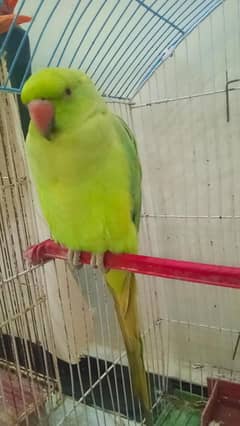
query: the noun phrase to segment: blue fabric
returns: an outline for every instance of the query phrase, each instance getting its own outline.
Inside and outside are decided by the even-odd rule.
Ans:
[[[22,46],[16,59],[16,52],[26,32],[21,27],[15,27],[11,33],[7,42],[6,51],[5,50],[6,55],[7,67],[9,71],[12,63],[15,58],[15,65],[12,71],[9,76],[11,83],[12,87],[17,88],[21,87],[26,69],[27,71],[25,81],[31,74],[31,67],[27,70],[30,63],[30,56],[31,58],[29,40],[28,35],[25,39]],[[18,96],[18,102],[20,114],[21,122],[23,130],[24,136],[26,136],[28,128],[29,122],[29,116],[28,112],[26,108],[21,102],[19,95]],[[6,34],[0,34],[0,49],[6,36]]]

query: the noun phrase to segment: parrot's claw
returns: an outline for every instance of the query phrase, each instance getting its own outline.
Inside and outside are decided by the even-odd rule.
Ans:
[[[79,269],[84,266],[83,265],[80,260],[80,251],[77,251],[69,249],[68,251],[67,258],[67,263],[68,263],[70,267],[79,268]]]
[[[40,243],[30,247],[25,251],[24,256],[30,265],[37,265],[42,263],[45,259],[46,250],[48,243],[48,242],[44,241]]]
[[[104,274],[108,272],[108,270],[109,269],[105,268],[104,261],[104,254],[92,254],[90,262],[90,264],[93,268],[97,268]]]

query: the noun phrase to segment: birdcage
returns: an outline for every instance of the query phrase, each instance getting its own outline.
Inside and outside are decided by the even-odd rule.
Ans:
[[[87,265],[83,269],[70,271],[66,263],[66,250],[49,240],[49,231],[41,213],[25,160],[24,143],[29,121],[28,114],[19,97],[24,82],[33,72],[43,67],[60,67],[80,68],[91,77],[113,111],[124,119],[136,135],[143,172],[143,200],[140,234],[140,253],[148,257],[133,255],[109,255],[107,263],[138,272],[138,303],[141,320],[145,363],[150,385],[154,425],[217,425],[236,426],[240,424],[240,357],[239,353],[240,253],[239,140],[240,0],[51,0],[1,0],[0,5],[0,244],[0,425],[135,425],[145,421],[139,403],[134,399],[126,355],[111,300],[100,272]],[[29,247],[38,244],[39,265],[29,264],[23,254]],[[26,253],[31,256],[35,247]]]

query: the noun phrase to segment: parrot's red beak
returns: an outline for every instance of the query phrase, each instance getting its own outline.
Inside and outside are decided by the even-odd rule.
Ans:
[[[50,133],[53,128],[54,122],[54,107],[52,103],[50,101],[37,99],[30,102],[28,105],[29,114],[32,121],[38,130],[44,137],[48,138],[48,137]]]

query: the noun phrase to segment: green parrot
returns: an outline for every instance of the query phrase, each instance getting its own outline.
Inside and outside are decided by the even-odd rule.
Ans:
[[[141,204],[141,170],[134,136],[123,120],[112,113],[88,76],[83,71],[58,68],[48,68],[39,71],[30,77],[24,86],[21,95],[22,102],[28,106],[31,120],[26,141],[26,151],[33,179],[35,183],[43,213],[49,225],[53,238],[72,251],[88,251],[96,256],[103,255],[107,250],[116,253],[136,253],[138,248],[138,234]],[[114,300],[115,308],[126,348],[134,392],[139,399],[148,425],[152,425],[150,410],[150,396],[143,358],[143,348],[140,333],[136,299],[136,282],[134,274],[126,271],[109,270],[105,272],[105,280]]]

